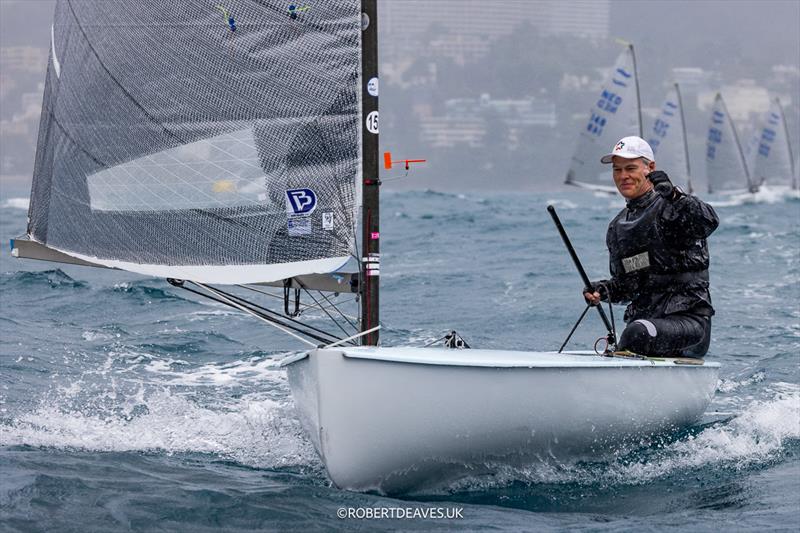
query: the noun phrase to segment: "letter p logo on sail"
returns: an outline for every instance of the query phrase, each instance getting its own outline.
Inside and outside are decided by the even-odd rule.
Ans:
[[[317,197],[313,190],[306,188],[286,190],[286,210],[289,215],[309,215],[315,210],[317,203]]]

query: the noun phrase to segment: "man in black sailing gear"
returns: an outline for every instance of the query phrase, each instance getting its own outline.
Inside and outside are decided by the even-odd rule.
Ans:
[[[624,318],[627,325],[619,338],[617,348],[644,355],[701,358],[707,353],[710,341],[711,317],[714,313],[709,292],[709,255],[706,239],[718,226],[719,219],[711,206],[673,186],[666,172],[656,170],[652,149],[643,139],[634,136],[622,138],[600,162],[613,164],[613,176],[616,187],[626,200],[626,207],[609,223],[606,240],[610,256],[611,279],[594,282],[583,291],[588,304],[598,305],[602,299],[615,303],[629,302]]]

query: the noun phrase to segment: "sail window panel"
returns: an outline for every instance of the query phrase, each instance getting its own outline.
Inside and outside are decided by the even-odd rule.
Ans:
[[[93,209],[125,211],[191,209],[258,205],[266,190],[264,173],[260,166],[252,133],[240,134],[240,140],[232,140],[228,134],[181,146],[131,161],[90,175],[87,179]]]
[[[43,243],[77,257],[145,273],[229,282],[270,281],[260,276],[285,277],[337,267],[354,249],[358,194],[361,123],[360,112],[360,1],[346,0],[316,4],[298,20],[291,20],[282,2],[233,2],[226,6],[237,19],[237,31],[233,34],[215,4],[196,0],[167,3],[147,0],[134,2],[58,1],[53,32],[62,75],[48,77],[42,121],[47,133],[38,147],[29,232]],[[303,220],[310,234],[290,235],[286,201],[287,189],[313,189],[318,207]],[[333,213],[334,228],[323,229],[322,213]],[[242,271],[241,276],[227,276],[223,270]]]

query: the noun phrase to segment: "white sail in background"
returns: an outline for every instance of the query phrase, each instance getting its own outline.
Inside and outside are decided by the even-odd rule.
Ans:
[[[795,177],[794,161],[784,115],[779,99],[775,98],[772,102],[770,108],[765,115],[757,132],[758,142],[755,147],[753,173],[753,179],[756,184],[787,186],[797,190],[798,184]]]
[[[712,110],[707,139],[706,168],[709,192],[740,191],[754,190],[750,178],[747,166],[735,128],[722,96],[718,92]]]
[[[609,167],[600,163],[601,157],[609,152],[619,139],[631,135],[642,136],[638,82],[633,45],[629,44],[619,56],[614,66],[603,85],[597,100],[593,104],[586,124],[580,132],[577,146],[564,183],[600,190],[616,191],[613,184]]]
[[[687,191],[692,191],[690,167],[682,102],[679,86],[676,82],[668,93],[659,115],[647,140],[654,152],[657,168],[666,171],[674,184],[680,186]]]

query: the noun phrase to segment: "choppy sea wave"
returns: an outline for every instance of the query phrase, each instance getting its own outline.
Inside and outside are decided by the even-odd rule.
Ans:
[[[709,358],[722,364],[721,379],[707,417],[683,431],[613,450],[591,461],[536,461],[514,468],[491,464],[488,472],[397,499],[341,491],[332,486],[295,413],[285,375],[274,362],[300,345],[239,312],[203,301],[161,281],[117,272],[1,258],[0,419],[0,521],[17,529],[64,529],[64,524],[84,524],[87,530],[154,529],[153,523],[170,530],[274,530],[358,527],[369,529],[628,529],[792,529],[800,519],[795,496],[800,493],[800,308],[799,201],[783,198],[714,199],[722,224],[710,241],[712,293],[716,310]],[[460,195],[429,192],[387,193],[382,212],[402,214],[384,218],[382,230],[382,338],[386,345],[425,345],[455,328],[474,348],[557,349],[583,308],[581,284],[544,207],[553,203],[591,277],[606,275],[605,226],[621,204],[585,193],[534,195]],[[335,516],[339,506],[455,506],[464,507],[465,519],[457,523],[428,521],[344,523]],[[8,237],[24,233],[25,213],[18,205],[2,205],[0,228]],[[587,347],[603,332],[600,322],[589,316],[579,328],[569,347]],[[324,315],[309,311],[307,317],[321,325]]]
[[[4,201],[1,208],[13,209],[17,209],[28,210],[29,206],[29,198],[25,197],[26,198],[9,198]]]

